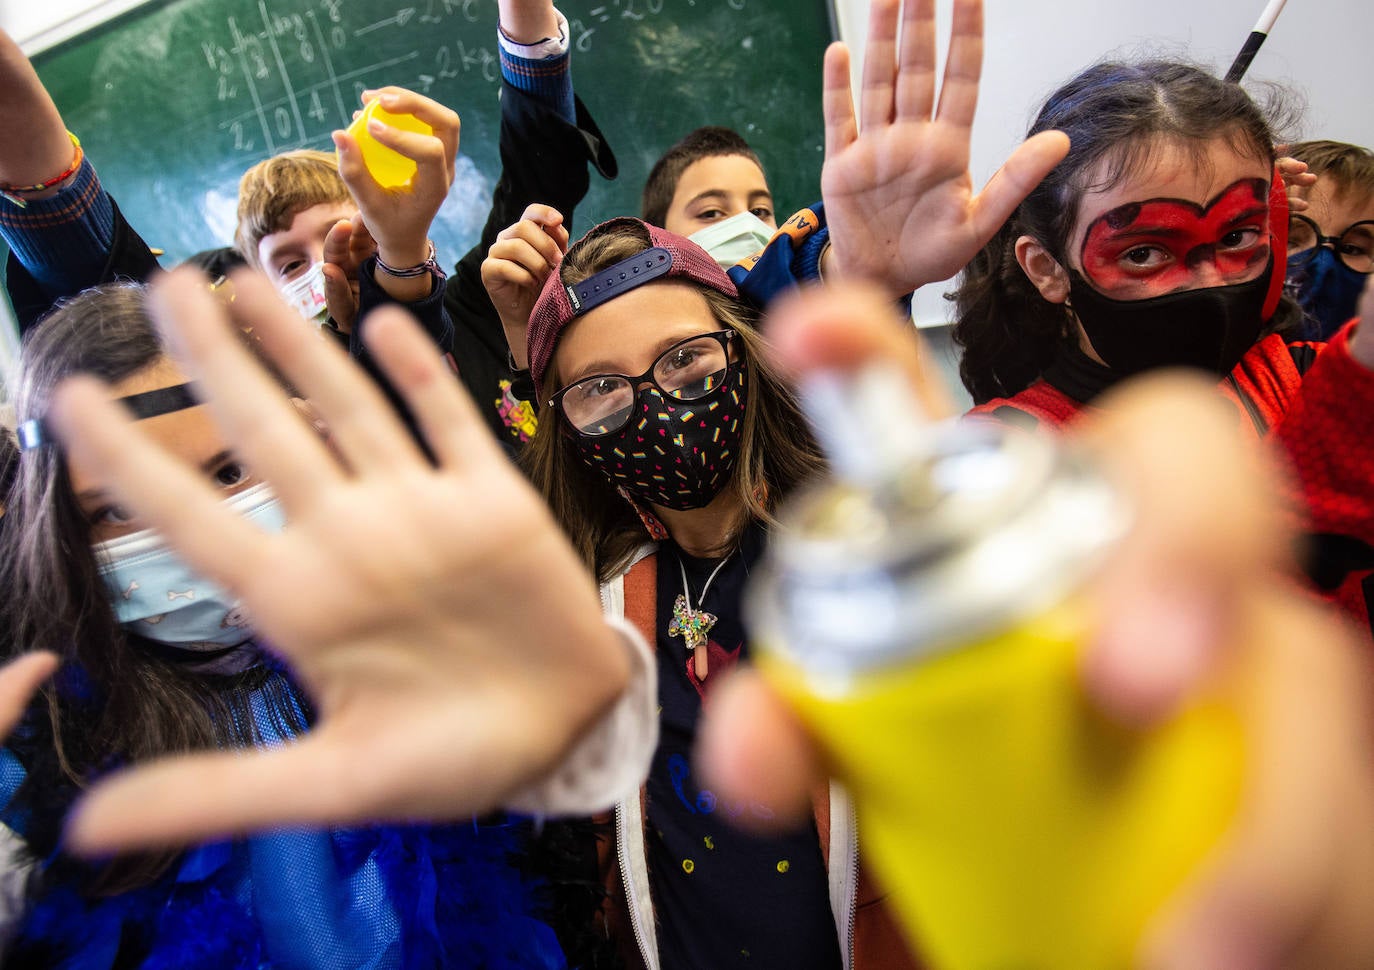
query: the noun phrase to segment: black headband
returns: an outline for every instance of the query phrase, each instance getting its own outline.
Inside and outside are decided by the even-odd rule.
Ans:
[[[130,413],[134,420],[141,420],[194,407],[202,403],[197,396],[199,388],[195,381],[134,394],[117,399]],[[54,438],[42,418],[27,420],[16,429],[20,452],[29,451],[54,442]]]

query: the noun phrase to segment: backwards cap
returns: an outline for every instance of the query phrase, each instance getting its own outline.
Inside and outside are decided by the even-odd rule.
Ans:
[[[557,341],[562,331],[572,320],[598,306],[639,286],[657,279],[685,279],[734,298],[738,298],[736,287],[719,265],[700,247],[684,237],[633,218],[623,217],[607,221],[593,228],[575,244],[571,252],[591,239],[621,227],[637,226],[648,232],[650,243],[638,253],[597,272],[577,284],[563,284],[561,267],[549,275],[530,317],[527,334],[530,369],[538,401],[548,400],[543,381]]]

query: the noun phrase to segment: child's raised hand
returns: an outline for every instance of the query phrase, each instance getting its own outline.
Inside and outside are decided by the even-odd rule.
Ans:
[[[548,771],[624,688],[632,664],[623,643],[603,620],[596,586],[538,496],[510,463],[432,343],[403,311],[385,306],[368,322],[368,348],[415,417],[435,460],[428,460],[372,383],[334,342],[317,339],[258,276],[238,274],[235,302],[226,309],[209,294],[197,272],[173,271],[154,286],[154,314],[180,364],[200,382],[226,439],[274,489],[287,517],[284,532],[267,534],[228,510],[196,475],[152,443],[91,379],[75,379],[58,390],[51,417],[68,454],[81,456],[196,569],[240,598],[261,638],[286,657],[320,713],[317,727],[296,742],[269,750],[201,753],[135,768],[101,783],[78,809],[69,830],[72,845],[87,850],[174,844],[274,825],[464,817],[493,808]],[[239,326],[251,325],[265,351],[331,429],[328,448],[234,336],[225,309]]]
[[[380,259],[391,267],[406,268],[418,265],[427,259],[429,227],[443,203],[454,178],[460,126],[458,115],[434,100],[404,89],[391,86],[363,93],[364,104],[376,100],[388,113],[412,115],[434,129],[431,135],[400,130],[372,118],[367,131],[379,143],[414,161],[418,169],[407,186],[388,190],[377,183],[366,168],[358,144],[347,132],[337,131],[332,135],[339,155],[339,170],[377,243]]]
[[[823,100],[826,136],[826,158],[822,173],[822,190],[832,247],[830,268],[838,275],[875,281],[894,296],[954,275],[976,254],[1022,200],[1066,154],[1069,140],[1060,132],[1041,132],[1018,147],[982,190],[975,195],[969,170],[969,145],[981,71],[983,19],[982,0],[955,0],[952,33],[942,87],[936,104],[935,0],[906,0],[899,49],[897,27],[901,0],[873,0],[863,73],[860,117],[856,120],[850,88],[848,51],[841,43],[832,44],[825,57]]]
[[[1287,155],[1277,158],[1276,165],[1284,181],[1287,191],[1289,209],[1291,213],[1301,213],[1307,210],[1308,204],[1306,198],[1307,190],[1318,181],[1318,176],[1308,171],[1307,163]],[[1280,151],[1285,150],[1287,146],[1279,146]]]
[[[569,234],[560,212],[549,206],[536,203],[528,206],[519,222],[501,231],[481,266],[482,281],[501,319],[513,360],[521,368],[528,366],[527,331],[529,317],[547,278],[557,267],[568,248]]]

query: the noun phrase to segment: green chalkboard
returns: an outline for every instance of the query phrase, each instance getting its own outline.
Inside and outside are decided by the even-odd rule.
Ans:
[[[157,0],[35,58],[37,70],[130,220],[151,245],[165,249],[171,261],[232,240],[238,178],[249,165],[273,153],[297,147],[331,148],[329,131],[347,125],[362,89],[393,83],[418,90],[454,108],[463,119],[458,178],[432,235],[451,261],[476,242],[498,172],[497,139],[499,74],[495,35],[497,0]],[[761,152],[780,210],[800,207],[816,198],[823,143],[820,109],[820,57],[832,34],[828,0],[569,0],[559,5],[569,19],[575,85],[619,157],[621,177],[610,183],[594,177],[592,191],[576,219],[580,228],[614,215],[637,214],[643,180],[657,155],[686,132],[705,123],[737,128]]]

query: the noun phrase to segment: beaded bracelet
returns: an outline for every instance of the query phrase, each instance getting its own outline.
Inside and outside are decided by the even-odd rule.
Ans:
[[[80,167],[84,156],[82,147],[76,135],[69,131],[67,133],[74,147],[74,157],[70,167],[59,175],[34,185],[24,186],[15,186],[8,183],[0,182],[0,195],[19,208],[25,208],[28,203],[20,195],[48,190],[72,177]]]
[[[431,239],[428,243],[428,255],[426,260],[412,267],[398,268],[392,267],[382,261],[379,254],[377,258],[377,267],[393,278],[402,279],[414,278],[429,274],[434,275],[442,279],[446,275],[437,263],[437,251]]]

